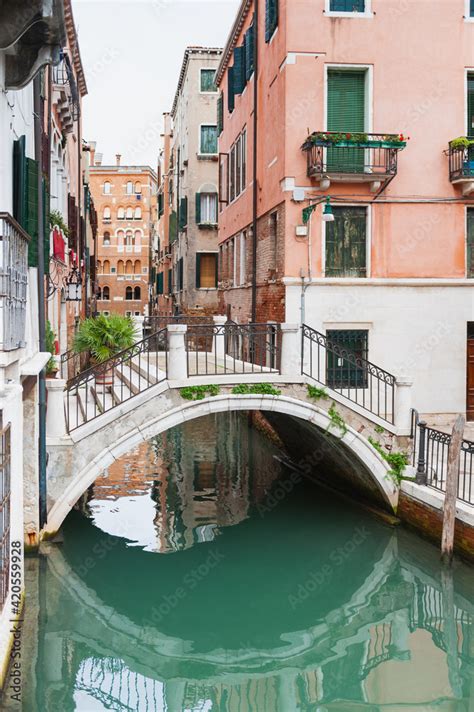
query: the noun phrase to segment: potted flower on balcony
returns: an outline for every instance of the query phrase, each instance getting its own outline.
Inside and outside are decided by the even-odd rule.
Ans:
[[[47,363],[45,368],[46,372],[46,378],[56,378],[59,369],[57,361],[55,357],[56,355],[56,338],[49,319],[46,323],[45,336],[46,349],[51,355],[51,356]]]
[[[112,358],[121,352],[131,349],[136,340],[135,332],[136,328],[131,318],[115,314],[108,316],[101,314],[99,316],[88,318],[82,321],[76,333],[72,349],[77,353],[90,352],[92,363],[97,366],[104,364],[103,369],[98,369],[96,377],[96,386],[112,386],[115,366]]]
[[[315,132],[309,136],[303,147],[306,149],[313,145],[328,147],[338,146],[336,147],[379,148],[404,148],[408,139],[404,134],[391,134],[374,136],[363,132],[328,132]]]
[[[463,152],[465,159],[463,162],[463,175],[474,176],[474,139],[467,137],[461,137],[451,140],[449,145],[451,151],[456,151]]]

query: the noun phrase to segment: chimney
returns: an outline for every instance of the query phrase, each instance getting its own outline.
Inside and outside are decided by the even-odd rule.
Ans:
[[[103,165],[102,164],[103,153],[96,153],[95,156],[95,160],[94,165],[99,166]]]
[[[121,154],[116,154],[116,165],[119,166],[120,166],[121,158]]]
[[[90,143],[89,141],[90,151],[90,164],[91,166],[95,165],[95,159],[96,143],[95,141],[91,141]]]

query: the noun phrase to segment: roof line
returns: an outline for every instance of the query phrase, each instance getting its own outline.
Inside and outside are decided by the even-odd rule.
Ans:
[[[74,19],[71,0],[64,0],[64,13],[67,35],[71,51],[72,59],[78,79],[78,84],[81,96],[85,96],[88,93],[84,70],[80,53],[78,38]]]
[[[231,30],[228,37],[221,59],[220,63],[216,72],[216,84],[220,83],[224,72],[228,64],[232,52],[235,46],[236,42],[246,18],[253,4],[253,0],[241,0],[241,3]]]
[[[181,90],[189,61],[190,55],[197,54],[210,54],[221,55],[223,51],[222,48],[210,47],[188,46],[185,50],[179,76],[178,83],[170,113],[174,116],[178,100],[178,97]]]

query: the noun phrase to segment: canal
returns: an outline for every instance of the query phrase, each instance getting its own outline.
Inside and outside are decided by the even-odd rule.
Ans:
[[[470,712],[474,709],[474,583],[471,569],[456,561],[452,577],[442,573],[436,548],[400,527],[393,527],[299,475],[288,465],[283,451],[244,414],[218,414],[181,425],[135,450],[104,472],[65,521],[60,544],[47,544],[40,556],[27,558],[27,598],[23,640],[23,711],[36,712],[123,710],[182,712],[339,712],[389,710],[442,710]]]

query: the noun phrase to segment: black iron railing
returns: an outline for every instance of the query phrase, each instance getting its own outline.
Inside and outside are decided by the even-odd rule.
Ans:
[[[412,420],[411,437],[413,441],[413,466],[417,468],[416,480],[418,484],[423,484],[443,492],[446,488],[447,466],[451,435],[427,426],[426,422],[420,420],[416,410],[412,410]],[[462,443],[459,469],[458,498],[464,502],[474,506],[474,442],[463,439]]]
[[[302,330],[302,361],[301,365],[302,373],[323,385],[337,392],[346,399],[388,422],[394,424],[395,395],[396,381],[395,376],[369,361],[362,356],[330,340],[323,334],[304,324]]]
[[[9,587],[10,559],[10,503],[11,481],[11,451],[10,424],[7,424],[0,432],[0,610],[6,599]]]
[[[457,181],[465,179],[470,179],[474,180],[474,136],[464,138],[464,145],[460,144],[460,139],[456,139],[449,143],[448,153],[449,161],[449,176],[451,182]]]
[[[68,381],[66,388],[66,421],[68,432],[72,431],[142,392],[167,379],[167,330],[163,329],[136,343],[133,347],[122,352],[105,362],[90,368]]]
[[[89,353],[77,353],[73,350],[69,350],[60,355],[61,369],[61,376],[63,379],[70,380],[88,367],[90,358]]]
[[[204,325],[189,325],[186,334],[186,344],[188,371],[188,376],[201,375],[249,374],[254,373],[279,373],[281,345],[280,340],[281,332],[278,324],[249,324],[241,325],[231,321],[223,325],[208,324]]]
[[[391,136],[378,134],[364,134],[364,140],[358,142],[339,140],[328,140],[322,137],[338,137],[342,135],[333,132],[316,132],[306,140],[302,147],[307,155],[307,173],[309,177],[319,177],[335,175],[367,175],[375,180],[380,179],[389,179],[397,174],[398,160],[398,152],[405,147],[405,141],[400,141],[396,135]]]

